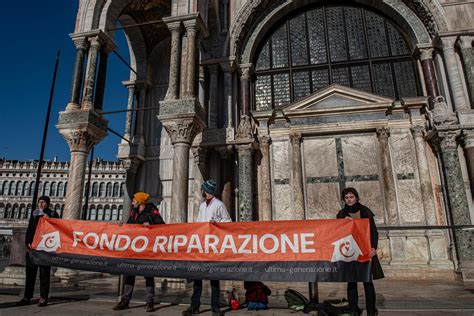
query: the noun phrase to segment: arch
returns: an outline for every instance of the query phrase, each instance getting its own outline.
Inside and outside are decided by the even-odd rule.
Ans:
[[[19,205],[16,203],[15,203],[12,208],[12,211],[9,218],[14,219],[18,219],[19,217]]]
[[[102,181],[99,185],[99,197],[105,197],[106,195],[106,186],[105,188],[106,184],[103,182]]]
[[[123,197],[124,195],[125,183],[121,183],[120,186],[120,197]]]
[[[36,182],[37,181],[31,181],[29,187],[28,195],[30,196],[33,195]]]
[[[112,205],[111,220],[114,221],[118,220],[118,209],[117,205]]]
[[[49,181],[46,181],[43,186],[43,191],[42,195],[50,196],[50,191],[51,187]]]
[[[64,192],[65,192],[64,188],[64,184],[63,182],[59,182],[57,190],[57,196],[61,197],[64,196]]]
[[[9,203],[8,203],[5,208],[5,209],[4,217],[2,218],[8,219],[6,218],[10,218],[12,210],[12,205]]]
[[[235,22],[230,31],[228,39],[230,46],[229,56],[238,56],[239,62],[243,64],[251,62],[256,48],[270,28],[281,19],[294,11],[307,5],[316,2],[308,0],[297,0],[290,2],[282,0],[277,0],[270,2],[262,0],[248,1],[239,12]],[[410,36],[411,41],[411,46],[414,47],[418,44],[430,44],[431,40],[430,35],[425,26],[418,17],[407,5],[402,2],[387,0],[382,0],[376,3],[369,0],[354,0],[351,4],[359,4],[368,6],[390,17]]]
[[[26,208],[25,204],[21,204],[20,206],[19,213],[19,217],[17,218],[21,219],[26,218]]]
[[[123,217],[123,206],[121,205],[119,205],[118,210],[118,220],[121,221],[122,221]]]
[[[25,181],[23,184],[21,192],[21,196],[28,196],[29,194],[29,185],[28,181]]]
[[[110,204],[109,206],[108,204],[104,206],[104,212],[102,220],[109,221],[111,217],[111,209]]]
[[[50,196],[53,197],[57,196],[57,184],[56,182],[52,182],[50,188]]]
[[[106,185],[106,197],[112,197],[113,195],[112,189],[113,191],[112,183],[110,182],[109,181]]]
[[[32,210],[32,204],[28,204],[27,206],[26,213],[26,218],[29,218],[31,214]]]
[[[104,209],[102,205],[98,205],[97,208],[97,215],[96,220],[103,220],[104,213]]]
[[[65,196],[67,192],[67,187],[68,183],[66,180],[64,187],[64,191],[63,196]]]
[[[113,185],[113,197],[119,197],[120,186],[118,182],[115,182]]]
[[[92,184],[92,188],[91,195],[93,197],[97,197],[99,192],[98,191],[98,184],[99,183],[95,182]]]
[[[9,184],[8,194],[9,196],[14,195],[16,186],[16,182],[15,181],[11,181]]]
[[[7,195],[8,189],[8,181],[4,181],[0,189],[1,189],[0,194],[3,195]]]
[[[95,205],[91,205],[89,209],[88,219],[91,220],[96,220],[97,216],[97,212],[96,207]]]
[[[15,191],[14,195],[17,196],[21,195],[21,190],[23,183],[22,181],[17,181],[15,189]]]

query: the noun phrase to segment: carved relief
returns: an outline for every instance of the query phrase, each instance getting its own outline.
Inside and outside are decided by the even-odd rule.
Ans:
[[[428,119],[431,128],[442,125],[452,125],[457,124],[457,119],[455,114],[451,112],[443,96],[439,96],[434,99],[433,106],[433,110],[426,109]]]
[[[163,125],[168,133],[171,139],[172,144],[179,143],[184,143],[191,144],[196,135],[201,131],[201,128],[197,122],[193,119],[184,119],[186,120],[167,121],[163,121]]]
[[[448,29],[447,24],[443,16],[440,16],[436,13],[443,9],[437,7],[433,0],[402,0],[402,2],[410,8],[418,17],[423,23],[427,29],[431,36],[435,36],[438,32]]]
[[[241,119],[237,132],[236,138],[239,139],[246,139],[253,138],[253,129],[251,117],[249,115],[245,115],[241,117]]]
[[[105,135],[97,135],[91,134],[87,131],[75,130],[71,130],[62,134],[68,143],[71,151],[72,152],[76,151],[88,153],[92,147],[100,141]]]
[[[444,152],[444,151],[457,150],[458,142],[457,143],[458,138],[460,135],[460,131],[449,131],[445,132],[438,132],[436,140],[440,149]]]
[[[387,141],[390,136],[390,129],[385,127],[383,128],[378,128],[376,131],[377,137],[378,137],[380,141]]]

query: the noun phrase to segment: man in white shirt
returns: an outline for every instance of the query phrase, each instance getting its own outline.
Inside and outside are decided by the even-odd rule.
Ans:
[[[212,223],[223,222],[232,222],[224,203],[215,197],[216,193],[216,182],[213,180],[207,180],[201,185],[202,195],[205,201],[201,204],[196,222],[208,222]],[[202,292],[202,280],[194,280],[194,286],[191,301],[191,306],[183,312],[183,316],[188,316],[199,313],[200,300]],[[221,315],[219,308],[220,307],[219,300],[220,287],[219,286],[219,280],[210,280],[211,288],[211,307],[213,316],[217,316]]]

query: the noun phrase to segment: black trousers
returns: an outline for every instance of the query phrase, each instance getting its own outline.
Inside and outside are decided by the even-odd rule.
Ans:
[[[46,299],[47,299],[49,295],[50,285],[50,278],[51,266],[39,266],[33,263],[30,259],[28,253],[26,255],[26,275],[25,292],[24,297],[29,299],[33,298],[37,272],[39,268],[40,286],[40,297]]]
[[[374,313],[377,311],[376,306],[376,295],[374,285],[372,282],[364,282],[364,287],[366,302],[366,307],[367,313]],[[351,312],[358,312],[358,295],[357,282],[349,282],[347,288],[347,293]]]
[[[135,278],[137,278],[133,275],[124,275],[125,282],[123,295],[122,296],[122,300],[129,302],[131,300],[135,283]],[[152,277],[144,277],[146,282],[146,297],[145,299],[147,304],[152,303],[154,302],[155,292],[155,285],[154,278]]]
[[[220,299],[219,301],[220,287],[219,280],[210,280],[211,290],[211,309],[214,310],[218,310],[220,307]],[[198,308],[200,305],[200,299],[202,294],[203,284],[202,280],[194,280],[193,295],[192,293],[191,302],[191,306],[194,307]]]

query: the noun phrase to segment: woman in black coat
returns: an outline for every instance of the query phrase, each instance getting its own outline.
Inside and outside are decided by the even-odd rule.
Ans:
[[[350,187],[344,189],[341,194],[343,200],[345,204],[344,208],[337,213],[337,218],[354,218],[352,219],[368,218],[370,222],[371,254],[370,252],[372,263],[372,279],[374,280],[384,278],[383,270],[376,254],[376,250],[378,245],[378,232],[375,224],[373,212],[367,207],[359,203],[359,196],[357,190],[354,188]],[[364,282],[364,288],[366,299],[367,316],[379,314],[376,308],[376,294],[373,282]],[[359,315],[357,282],[348,282],[347,293],[352,316]]]

